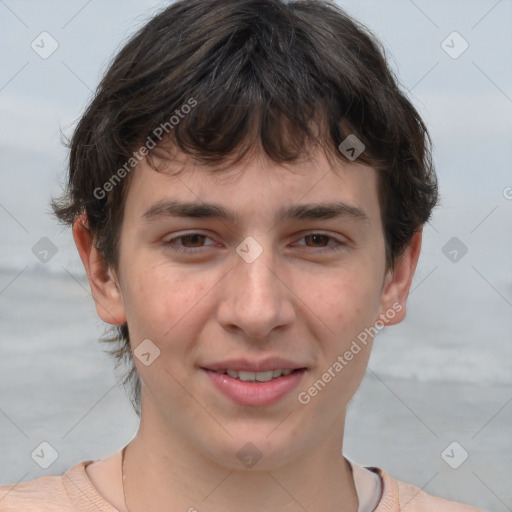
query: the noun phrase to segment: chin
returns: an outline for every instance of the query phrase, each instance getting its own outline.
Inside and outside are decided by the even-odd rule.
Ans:
[[[221,439],[217,439],[204,448],[208,451],[208,456],[217,464],[234,471],[272,471],[296,459],[300,454],[296,452],[297,446],[303,446],[303,443],[283,428],[277,434],[277,429],[273,432],[271,431],[279,425],[274,422],[272,428],[255,429],[254,426],[236,431],[229,430],[233,438],[223,432]]]

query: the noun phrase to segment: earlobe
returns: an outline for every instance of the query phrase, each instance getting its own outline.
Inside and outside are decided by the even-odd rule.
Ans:
[[[422,228],[413,234],[413,236],[409,244],[400,258],[396,263],[393,271],[389,270],[386,276],[381,298],[381,306],[378,321],[385,325],[392,325],[400,323],[406,317],[406,303],[414,274],[419,258],[421,248],[422,236]]]
[[[126,316],[121,291],[114,271],[105,263],[104,259],[94,244],[94,238],[89,228],[85,215],[81,215],[75,222],[73,226],[73,236],[81,259],[87,274],[92,294],[95,301],[97,312],[101,319],[107,323],[115,325],[120,325],[126,322]]]

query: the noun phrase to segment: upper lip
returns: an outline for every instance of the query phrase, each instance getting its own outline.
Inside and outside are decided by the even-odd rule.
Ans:
[[[306,365],[294,362],[290,360],[279,357],[271,357],[258,361],[250,360],[242,358],[238,359],[232,359],[202,366],[202,368],[213,371],[230,370],[235,370],[255,372],[262,372],[277,369],[289,369],[293,370],[306,368]]]

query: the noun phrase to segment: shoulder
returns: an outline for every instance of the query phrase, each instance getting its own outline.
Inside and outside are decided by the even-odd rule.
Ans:
[[[84,510],[106,510],[95,506],[94,499],[90,500],[92,484],[86,475],[85,466],[92,461],[83,461],[74,465],[63,474],[58,476],[44,476],[29,481],[0,486],[0,511],[5,512],[75,512]]]
[[[472,507],[468,505],[434,496],[430,495],[419,488],[411,484],[397,480],[380,468],[367,468],[381,475],[383,490],[381,500],[374,512],[389,512],[393,511],[408,512],[484,512],[483,510]]]
[[[47,512],[56,510],[55,506],[62,508],[69,503],[62,480],[63,476],[44,476],[33,480],[10,485],[0,486],[0,509],[3,512]]]

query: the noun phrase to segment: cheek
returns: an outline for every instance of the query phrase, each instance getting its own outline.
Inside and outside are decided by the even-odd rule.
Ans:
[[[133,338],[150,338],[157,344],[162,344],[168,339],[176,338],[177,333],[188,329],[193,331],[197,323],[192,321],[200,306],[201,300],[208,291],[208,281],[204,275],[200,275],[179,267],[170,267],[166,263],[144,268],[138,272],[134,269],[128,272],[129,279],[123,291],[128,322]]]
[[[341,271],[338,279],[329,281],[311,300],[310,304],[315,305],[313,309],[328,327],[330,335],[325,336],[325,329],[314,334],[318,340],[321,353],[318,366],[309,388],[304,390],[309,396],[322,395],[315,403],[320,412],[327,404],[338,404],[333,409],[334,416],[343,410],[356,392],[365,374],[372,347],[372,339],[369,328],[374,325],[379,309],[378,291],[376,285],[366,278],[348,270],[344,275]]]
[[[379,309],[379,292],[377,279],[373,280],[367,267],[364,271],[359,272],[352,269],[332,272],[322,280],[320,285],[318,279],[314,284],[306,280],[302,289],[318,290],[310,295],[307,302],[311,309],[330,329],[337,340],[347,342],[349,337],[356,336],[362,330],[375,322]]]

